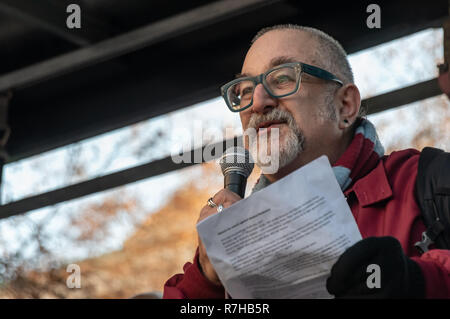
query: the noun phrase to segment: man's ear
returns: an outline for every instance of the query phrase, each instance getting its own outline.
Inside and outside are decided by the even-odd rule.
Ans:
[[[339,128],[345,129],[351,126],[357,118],[361,104],[361,99],[359,89],[354,84],[350,83],[340,88],[337,93],[338,105],[337,113],[338,123]]]

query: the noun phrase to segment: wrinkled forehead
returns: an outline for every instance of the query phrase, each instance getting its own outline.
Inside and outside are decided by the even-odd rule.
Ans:
[[[300,30],[273,30],[264,34],[253,43],[246,55],[241,72],[243,74],[253,76],[264,72],[277,64],[288,62],[292,60],[303,62],[310,64],[315,64],[316,40],[307,33]]]

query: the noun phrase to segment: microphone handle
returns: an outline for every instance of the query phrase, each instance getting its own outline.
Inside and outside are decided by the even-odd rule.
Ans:
[[[241,174],[234,172],[233,172],[226,174],[224,177],[224,188],[229,190],[237,194],[242,198],[244,198],[245,194],[245,190],[247,181],[247,177]]]

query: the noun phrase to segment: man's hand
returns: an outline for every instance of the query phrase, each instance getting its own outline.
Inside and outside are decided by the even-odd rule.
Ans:
[[[199,236],[198,235],[199,251],[199,260],[202,272],[210,281],[218,285],[222,285],[206,253],[206,250]],[[217,193],[213,197],[213,202],[217,204],[217,205],[222,204],[225,209],[230,206],[236,202],[242,199],[239,195],[226,189],[223,189]],[[206,204],[202,209],[197,223],[209,216],[217,213],[217,207],[210,207]]]
[[[328,278],[326,286],[329,293],[335,295],[336,298],[425,298],[425,288],[424,279],[419,265],[404,254],[401,246],[398,240],[392,237],[370,237],[360,241],[345,251],[333,266],[331,270],[331,276]],[[381,280],[379,288],[376,287],[370,288],[367,281],[372,272],[367,272],[367,267],[372,264],[379,265]]]

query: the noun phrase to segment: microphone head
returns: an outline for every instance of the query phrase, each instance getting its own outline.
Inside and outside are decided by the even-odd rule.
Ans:
[[[250,154],[246,148],[240,147],[229,147],[225,152],[220,159],[219,163],[223,174],[225,176],[231,172],[237,173],[243,175],[247,178],[251,173],[254,167],[254,163]]]

